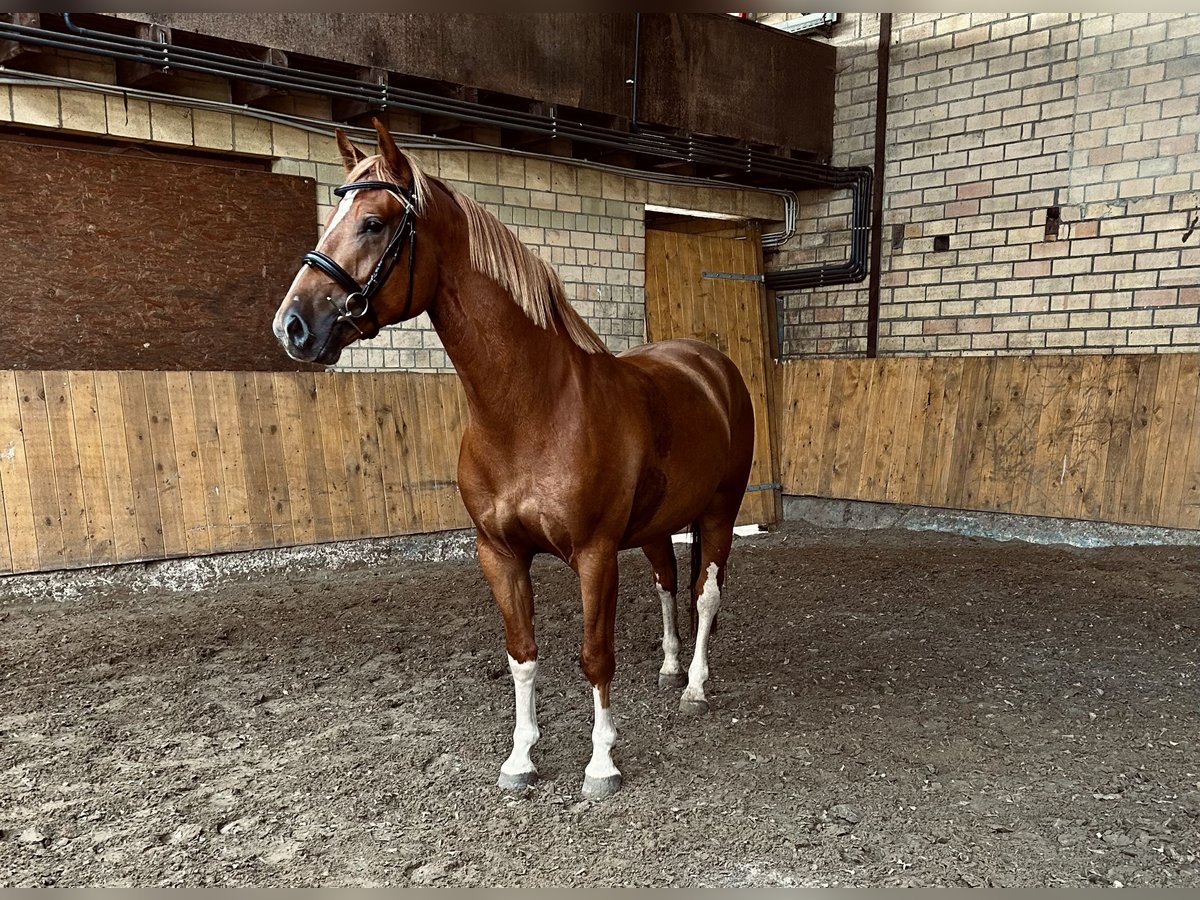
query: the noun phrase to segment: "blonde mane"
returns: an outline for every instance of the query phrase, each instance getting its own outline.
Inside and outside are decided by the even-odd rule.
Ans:
[[[528,248],[499,220],[474,200],[457,191],[452,191],[453,197],[467,217],[471,267],[491,278],[509,292],[528,318],[540,327],[557,331],[555,319],[562,324],[571,341],[588,353],[609,353],[608,348],[570,303],[560,278],[551,266]]]
[[[453,197],[467,217],[471,267],[492,279],[509,293],[528,318],[541,328],[557,331],[556,321],[562,324],[570,340],[588,353],[611,353],[603,341],[570,304],[561,280],[552,267],[523,244],[512,231],[474,200],[438,181]],[[363,180],[369,176],[385,181],[398,182],[397,174],[391,171],[383,156],[369,156],[360,162],[348,176],[347,181]],[[413,206],[417,216],[425,213],[431,180],[408,154],[401,152],[412,174]]]

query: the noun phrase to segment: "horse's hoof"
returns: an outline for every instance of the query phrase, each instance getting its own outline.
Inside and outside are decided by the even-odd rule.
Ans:
[[[501,772],[497,783],[498,787],[506,791],[518,792],[530,787],[537,781],[537,771],[530,771],[521,773],[511,774]]]
[[[706,714],[709,710],[709,705],[706,699],[694,700],[686,697],[681,697],[680,704],[680,711],[686,714],[698,716]]]
[[[660,688],[666,688],[679,689],[686,685],[687,679],[685,673],[664,673],[660,672],[658,678],[658,683]]]
[[[596,778],[585,775],[582,791],[584,798],[591,800],[599,800],[611,796],[621,789],[622,783],[622,777],[619,772],[613,775]]]

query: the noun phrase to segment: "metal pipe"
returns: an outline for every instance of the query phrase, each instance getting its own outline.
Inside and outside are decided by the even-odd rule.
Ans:
[[[83,28],[63,13],[70,34],[0,22],[0,35],[15,41],[76,52],[86,52],[121,60],[253,82],[270,86],[389,106],[552,137],[559,136],[592,146],[628,150],[673,161],[736,167],[749,176],[770,176],[807,187],[851,188],[853,203],[849,259],[844,263],[777,271],[767,274],[764,281],[771,290],[788,291],[859,282],[869,270],[868,241],[872,171],[866,167],[841,168],[764,153],[752,148],[744,150],[691,135],[683,137],[646,131],[643,126],[635,133],[495,107],[337,76],[307,72],[272,64]],[[756,185],[739,180],[728,182],[753,189]]]
[[[880,14],[879,23],[880,31],[877,54],[877,81],[874,142],[874,166],[877,173],[873,189],[871,202],[872,222],[868,292],[866,356],[874,359],[878,353],[878,337],[881,301],[881,278],[884,184],[884,174],[886,159],[887,108],[889,80],[892,15],[889,11]]]

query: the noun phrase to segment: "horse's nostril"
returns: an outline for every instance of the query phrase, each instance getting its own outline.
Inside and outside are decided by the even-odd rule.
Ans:
[[[293,310],[285,317],[285,328],[288,338],[294,347],[302,350],[311,338],[311,333],[306,323],[300,314]]]

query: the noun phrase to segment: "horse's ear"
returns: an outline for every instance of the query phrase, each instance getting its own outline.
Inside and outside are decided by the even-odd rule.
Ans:
[[[397,146],[390,132],[377,117],[372,119],[377,135],[379,152],[390,170],[403,179],[411,179],[411,168],[406,158]]]
[[[342,130],[340,128],[335,129],[336,141],[347,173],[353,170],[357,164],[366,158],[366,154],[361,151],[353,144]]]

